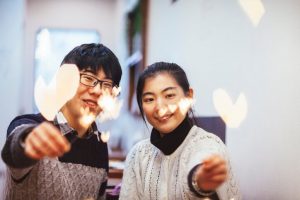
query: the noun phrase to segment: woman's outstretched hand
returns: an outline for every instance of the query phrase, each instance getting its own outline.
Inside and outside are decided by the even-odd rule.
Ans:
[[[201,190],[206,191],[211,191],[215,190],[226,180],[228,171],[227,168],[227,164],[226,162],[221,156],[217,155],[212,155],[203,160],[202,164],[199,166],[195,173],[196,178],[198,186]]]

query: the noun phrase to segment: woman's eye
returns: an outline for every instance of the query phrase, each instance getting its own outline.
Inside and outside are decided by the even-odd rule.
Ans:
[[[151,98],[146,98],[142,100],[144,101],[142,102],[149,103],[151,102],[155,99]]]
[[[171,99],[175,97],[175,94],[167,94],[166,97],[167,99]]]

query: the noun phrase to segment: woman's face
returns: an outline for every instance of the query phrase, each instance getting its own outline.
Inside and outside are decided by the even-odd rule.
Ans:
[[[183,90],[173,77],[167,73],[162,73],[153,77],[147,78],[144,85],[142,96],[142,107],[145,115],[149,123],[162,134],[167,134],[174,130],[184,119],[187,113],[188,109],[182,109],[180,106],[182,101],[187,98],[192,98],[193,93],[191,88],[187,95],[185,95]]]

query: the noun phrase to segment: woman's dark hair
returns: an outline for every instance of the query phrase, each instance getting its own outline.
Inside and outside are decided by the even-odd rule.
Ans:
[[[119,86],[120,81],[122,73],[122,69],[118,60],[114,53],[107,47],[101,44],[90,43],[92,44],[83,44],[76,47],[67,54],[64,58],[61,64],[76,64],[80,71],[87,69],[96,74],[102,68],[107,78],[112,79],[112,80],[115,85]]]
[[[142,116],[144,121],[145,121],[144,112],[143,113],[142,102],[142,96],[145,83],[146,79],[154,77],[162,73],[166,73],[172,76],[178,84],[183,90],[183,91],[186,95],[189,92],[190,86],[189,82],[187,78],[186,74],[182,68],[178,65],[174,63],[161,62],[157,62],[147,67],[142,73],[139,77],[137,85],[136,94],[138,105]],[[190,110],[190,111],[193,116],[193,113],[191,109]],[[191,123],[195,124],[193,119]]]

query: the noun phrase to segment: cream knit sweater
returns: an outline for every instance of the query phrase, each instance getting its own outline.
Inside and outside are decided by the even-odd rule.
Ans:
[[[216,191],[220,200],[237,200],[241,199],[238,187],[233,175],[231,166],[225,146],[221,140],[215,135],[207,132],[197,126],[193,126],[182,144],[170,155],[164,155],[161,151],[151,144],[149,139],[144,140],[135,145],[135,146],[128,155],[126,161],[126,166],[124,172],[120,196],[120,200],[152,200],[156,199],[161,200],[168,200],[199,199],[190,190],[187,182],[187,178],[190,171],[197,164],[201,163],[202,159],[211,154],[218,154],[228,161],[228,180],[220,186]]]

